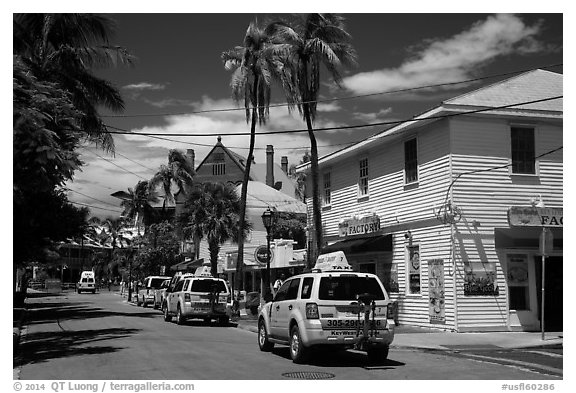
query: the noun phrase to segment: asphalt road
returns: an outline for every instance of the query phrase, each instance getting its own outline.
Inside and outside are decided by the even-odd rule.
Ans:
[[[19,355],[14,362],[21,380],[254,380],[320,378],[355,380],[388,379],[399,380],[529,380],[560,379],[562,377],[533,371],[526,367],[509,364],[505,367],[483,359],[466,356],[448,356],[444,353],[392,348],[387,362],[371,367],[364,353],[353,351],[317,354],[308,365],[296,365],[290,360],[287,348],[278,346],[272,353],[259,352],[255,333],[241,329],[232,323],[225,327],[207,324],[202,321],[190,321],[184,326],[164,322],[159,310],[138,307],[128,303],[116,293],[105,291],[94,295],[70,292],[57,296],[39,296],[29,300],[30,308],[29,317]]]

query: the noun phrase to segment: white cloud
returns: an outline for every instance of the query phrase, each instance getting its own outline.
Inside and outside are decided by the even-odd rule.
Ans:
[[[397,68],[389,68],[360,73],[344,78],[343,85],[348,89],[357,94],[367,94],[384,91],[422,86],[447,82],[469,79],[475,69],[491,62],[497,58],[515,53],[522,54],[528,54],[549,49],[537,40],[540,29],[539,23],[532,26],[526,25],[519,16],[507,14],[498,14],[473,24],[469,29],[446,39],[440,39],[428,40],[422,44],[419,52],[415,53],[407,60]]]
[[[355,112],[353,114],[354,119],[359,120],[359,121],[369,123],[381,121],[392,112],[392,108],[388,107],[389,108],[382,109],[379,111],[375,113],[371,113]]]
[[[141,83],[127,85],[122,87],[122,89],[135,91],[154,90],[163,90],[167,87],[166,86],[165,84],[157,84],[146,82],[139,82]]]

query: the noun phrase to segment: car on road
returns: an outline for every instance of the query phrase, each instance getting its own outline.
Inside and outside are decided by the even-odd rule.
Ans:
[[[96,292],[95,273],[92,271],[83,271],[81,274],[80,280],[77,284],[77,293],[79,294],[84,291],[91,292],[94,294]]]
[[[370,361],[377,362],[386,359],[394,336],[394,325],[393,316],[390,311],[392,303],[378,276],[368,273],[355,272],[348,263],[344,252],[339,251],[319,256],[315,266],[311,273],[305,273],[291,277],[284,282],[271,301],[265,304],[258,315],[258,343],[261,351],[271,351],[275,344],[288,345],[291,358],[296,363],[305,363],[314,347],[326,347],[338,349],[358,349],[366,352]]]
[[[136,304],[137,302],[137,306],[141,306],[145,307],[150,304],[153,304],[155,300],[155,291],[161,287],[162,283],[166,280],[170,280],[170,277],[164,276],[147,276],[143,281],[143,286],[138,290]]]
[[[165,300],[166,292],[170,284],[171,279],[167,279],[162,282],[162,283],[159,289],[154,290],[154,297],[153,308],[156,309],[160,308],[164,301]]]
[[[225,280],[213,277],[205,266],[196,269],[198,270],[193,276],[187,275],[180,279],[172,290],[168,290],[166,296],[166,301],[163,303],[162,310],[164,314],[164,321],[170,322],[174,316],[176,324],[182,324],[188,319],[202,319],[207,322],[214,320],[218,321],[220,325],[227,325],[230,317],[228,304],[231,299],[231,293],[228,285]]]

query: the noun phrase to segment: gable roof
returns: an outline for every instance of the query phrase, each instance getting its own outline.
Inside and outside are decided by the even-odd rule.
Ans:
[[[214,146],[201,162],[195,169],[197,171],[206,161],[209,158],[216,148],[221,148],[238,167],[243,171],[245,170],[246,159],[238,154],[228,149],[221,141],[221,137],[219,135],[217,142]]]
[[[392,135],[401,133],[434,121],[446,114],[460,113],[464,114],[469,111],[476,111],[499,116],[506,115],[563,119],[563,98],[528,104],[512,106],[516,104],[562,96],[563,92],[563,74],[537,69],[510,78],[444,101],[438,106],[419,115],[410,120],[404,121],[396,125],[353,145],[341,149],[319,158],[319,164],[324,164],[378,142]],[[309,167],[310,163],[305,163],[296,167],[297,172],[303,172]],[[501,108],[507,105],[511,106],[509,108]]]
[[[532,101],[559,96],[563,95],[563,75],[545,70],[537,69],[516,76],[450,99],[443,102],[443,104],[488,107],[496,107],[508,105],[521,102]],[[562,111],[563,105],[563,99],[545,101],[521,106],[522,109],[552,111]]]

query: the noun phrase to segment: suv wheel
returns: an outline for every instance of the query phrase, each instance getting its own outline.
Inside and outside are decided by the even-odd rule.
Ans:
[[[263,320],[261,319],[258,324],[258,342],[260,350],[265,352],[269,352],[273,349],[274,345],[274,343],[273,343],[268,340],[268,336],[265,325]]]
[[[182,325],[184,321],[181,310],[180,305],[178,305],[177,308],[176,317],[175,321],[178,325]]]
[[[372,349],[367,351],[368,358],[371,363],[380,363],[384,361],[388,358],[389,351],[389,347],[382,347],[384,348]]]
[[[229,317],[227,316],[222,316],[218,318],[218,322],[220,326],[227,326],[229,323]]]
[[[142,305],[141,304],[139,296],[137,296],[136,300],[136,304],[138,307]]]
[[[169,322],[172,320],[172,316],[169,313],[168,308],[166,304],[164,304],[162,308],[162,310],[164,314],[164,321]]]
[[[291,330],[290,340],[289,344],[290,350],[290,355],[294,363],[300,364],[305,362],[309,356],[309,348],[307,348],[303,345],[299,331],[298,325],[294,325]]]

